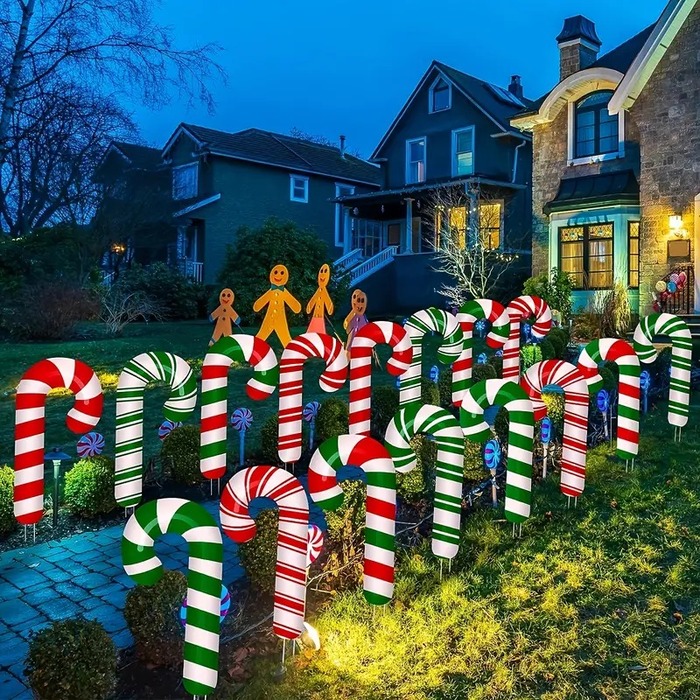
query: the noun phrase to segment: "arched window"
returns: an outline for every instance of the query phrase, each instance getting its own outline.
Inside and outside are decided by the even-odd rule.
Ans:
[[[608,103],[613,94],[612,90],[596,91],[587,95],[577,102],[575,106],[575,158],[580,158],[617,152],[619,148],[619,119],[617,115],[611,115],[608,110]]]
[[[440,78],[434,82],[430,90],[430,112],[432,113],[449,109],[451,105],[451,86],[444,79]]]

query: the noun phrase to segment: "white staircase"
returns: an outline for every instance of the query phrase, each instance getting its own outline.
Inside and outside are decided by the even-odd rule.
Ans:
[[[360,263],[363,259],[362,250],[357,248],[344,255],[334,262],[334,268],[342,270],[348,270]]]

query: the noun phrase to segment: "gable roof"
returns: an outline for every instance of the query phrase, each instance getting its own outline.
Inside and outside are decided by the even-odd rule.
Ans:
[[[331,178],[378,186],[381,182],[381,172],[379,168],[361,159],[346,153],[343,157],[337,147],[318,144],[302,139],[253,128],[233,133],[226,132],[195,125],[183,123],[175,131],[161,153],[165,157],[176,140],[184,132],[193,140],[201,151],[228,158],[273,166],[296,172],[321,175]]]
[[[157,148],[121,141],[113,141],[108,148],[105,157],[109,152],[114,151],[121,155],[132,167],[142,169],[149,169],[156,168],[162,165],[161,151]]]
[[[369,160],[376,159],[397,125],[426,83],[437,75],[441,75],[454,86],[471,102],[493,122],[495,126],[503,132],[512,133],[522,139],[522,134],[513,131],[510,126],[510,118],[522,109],[519,105],[497,98],[497,92],[502,91],[508,93],[505,89],[455,69],[445,64],[435,60],[431,64],[388,129],[373,153]],[[523,105],[530,105],[530,101],[523,97],[521,101]]]

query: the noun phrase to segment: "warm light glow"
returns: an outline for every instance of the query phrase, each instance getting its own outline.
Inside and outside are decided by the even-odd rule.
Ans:
[[[316,651],[320,650],[321,646],[320,637],[318,631],[308,623],[304,621],[304,631],[300,637],[301,644],[305,647]]]
[[[679,215],[671,215],[669,218],[669,225],[672,231],[679,231],[682,227],[682,217]]]

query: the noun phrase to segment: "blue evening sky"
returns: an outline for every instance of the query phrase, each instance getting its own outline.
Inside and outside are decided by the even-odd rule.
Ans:
[[[506,87],[512,74],[521,74],[526,96],[534,99],[551,88],[558,78],[558,52],[555,40],[565,17],[582,13],[594,21],[606,52],[658,19],[666,0],[507,0],[480,2],[460,0],[355,0],[349,3],[336,0],[164,0],[157,16],[162,23],[172,26],[180,45],[212,41],[224,47],[218,59],[228,72],[228,86],[213,85],[217,108],[211,116],[203,106],[191,109],[176,102],[157,112],[135,107],[135,116],[145,142],[161,147],[181,120],[229,131],[254,127],[285,133],[294,127],[335,140],[341,132],[347,136],[349,147],[368,157],[432,60],[436,58],[462,71]]]

